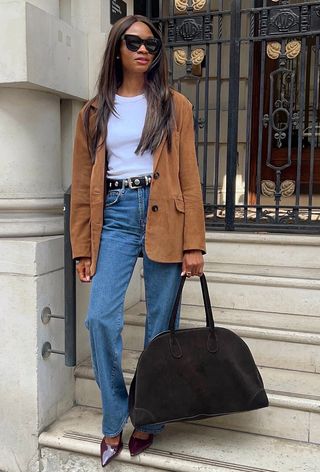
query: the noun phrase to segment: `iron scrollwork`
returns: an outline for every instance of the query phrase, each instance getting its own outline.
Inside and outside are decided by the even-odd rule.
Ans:
[[[168,21],[168,43],[179,42],[188,42],[190,43],[194,41],[210,41],[212,38],[212,17],[210,14],[206,14],[191,18],[187,18],[181,19],[177,17]]]
[[[314,189],[310,184],[319,180],[318,168],[314,166],[314,175],[307,176],[311,164],[304,165],[309,156],[307,133],[315,143],[318,132],[315,119],[312,129],[307,130],[312,100],[316,103],[316,114],[319,112],[317,89],[313,85],[319,82],[318,74],[313,70],[320,62],[318,51],[320,24],[320,2],[280,0],[253,2],[210,2],[202,0],[172,0],[172,2],[161,2],[160,21],[166,46],[170,53],[170,79],[180,92],[188,94],[192,86],[192,97],[197,107],[194,112],[195,142],[202,174],[203,195],[206,208],[212,210],[208,224],[214,226],[226,224],[229,230],[232,225],[258,226],[276,229],[280,225],[294,226],[296,230],[313,228],[315,210],[313,198]],[[214,121],[209,127],[209,106],[216,107],[218,120],[223,104],[222,97],[224,74],[229,68],[229,92],[240,85],[238,78],[238,66],[231,68],[226,53],[231,43],[240,40],[241,53],[247,54],[244,44],[248,43],[254,53],[248,62],[248,91],[247,136],[253,136],[258,127],[258,136],[248,143],[247,152],[244,159],[240,160],[238,172],[242,170],[247,190],[242,203],[239,191],[234,196],[234,202],[230,199],[228,208],[224,200],[225,192],[219,179],[226,161],[221,153],[221,124]],[[306,194],[310,187],[306,218],[299,197]],[[247,64],[240,62],[240,73],[246,74]],[[239,119],[232,122],[231,131],[239,125]],[[306,97],[310,98],[309,115],[306,109]],[[232,28],[232,24],[240,24],[239,33]],[[310,81],[304,79],[310,69]],[[235,175],[231,164],[229,175]],[[230,4],[238,6],[231,11]],[[234,99],[235,109],[238,110],[238,104]],[[215,146],[209,145],[216,140]],[[301,138],[303,127],[305,131]],[[255,95],[257,89],[260,93]]]
[[[260,218],[259,219],[259,223],[276,224],[292,224],[294,223],[296,218],[295,211],[293,210],[286,210],[284,214],[279,214],[279,211],[269,210],[263,210],[263,211]]]
[[[185,19],[180,25],[177,29],[178,36],[182,36],[180,37],[185,41],[191,41],[198,37],[201,37],[202,33],[202,24],[198,21],[195,19]]]
[[[297,6],[285,6],[282,2],[283,8],[269,9],[263,9],[260,14],[260,33],[262,36],[271,35],[279,35],[279,33],[302,33],[308,31],[311,23],[309,9],[309,5]]]
[[[292,125],[296,126],[298,122],[299,116],[297,112],[293,114],[292,105],[292,98],[295,79],[295,72],[284,68],[280,68],[270,73],[270,79],[272,91],[278,76],[281,82],[281,87],[280,98],[274,101],[274,108],[272,103],[273,93],[270,94],[269,114],[265,114],[263,118],[263,123],[265,127],[270,126],[269,138],[270,140],[272,133],[272,129],[274,132],[273,136],[277,142],[277,147],[281,149],[283,140],[288,137],[287,133],[290,123],[290,117],[294,118],[291,122]],[[290,97],[288,101],[285,95],[288,88]],[[271,156],[269,151],[268,154],[267,163],[270,164]]]
[[[310,28],[313,30],[319,30],[320,28],[320,6],[318,5],[313,5],[311,8],[311,13],[310,15],[311,19],[311,23]]]
[[[275,14],[270,16],[270,26],[273,27],[277,28],[278,31],[282,33],[288,32],[294,30],[294,27],[299,24],[299,15],[293,11],[289,9],[285,9],[280,11]]]
[[[282,142],[287,136],[286,132],[289,127],[289,120],[290,118],[288,109],[289,105],[288,100],[283,97],[275,102],[275,108],[272,113],[272,126],[275,132],[274,137],[277,143],[277,147],[280,148],[282,147]],[[276,118],[279,117],[279,119]]]
[[[261,181],[261,193],[266,196],[274,196],[277,206],[283,196],[291,196],[295,190],[295,185],[293,181],[287,181],[281,182],[281,177],[282,171],[291,165],[291,147],[292,129],[298,126],[300,118],[299,113],[294,111],[293,106],[293,101],[295,86],[295,71],[287,68],[287,62],[295,57],[300,53],[301,45],[299,41],[293,40],[286,43],[271,42],[267,46],[267,56],[274,60],[279,59],[279,67],[270,73],[270,86],[269,113],[264,115],[263,120],[263,125],[268,128],[268,136],[266,165],[274,171],[276,176],[275,182],[269,181]],[[272,139],[274,139],[278,148],[283,147],[283,141],[287,142],[286,162],[281,165],[277,165],[272,162]],[[274,97],[276,92],[278,96]]]

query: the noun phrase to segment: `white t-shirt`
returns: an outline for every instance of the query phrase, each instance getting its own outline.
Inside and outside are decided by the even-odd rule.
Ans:
[[[106,143],[108,163],[107,177],[113,179],[119,179],[136,176],[152,174],[153,170],[153,156],[149,151],[145,151],[142,155],[134,152],[140,141],[144,125],[147,108],[147,101],[144,94],[132,97],[124,97],[115,94],[115,108],[118,115],[110,114],[108,123]]]

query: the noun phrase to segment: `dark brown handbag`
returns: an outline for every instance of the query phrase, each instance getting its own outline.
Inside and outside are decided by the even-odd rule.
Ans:
[[[268,400],[261,377],[247,344],[237,335],[229,329],[214,326],[210,300],[206,279],[204,273],[200,278],[206,316],[206,327],[186,329],[175,329],[176,316],[185,280],[185,275],[181,280],[172,311],[168,330],[157,335],[140,355],[135,374],[130,387],[129,400],[129,412],[132,423],[135,427],[144,425],[186,420],[193,420],[268,407]]]

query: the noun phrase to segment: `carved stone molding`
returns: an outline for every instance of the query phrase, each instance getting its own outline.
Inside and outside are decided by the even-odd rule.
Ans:
[[[285,54],[284,54],[288,59],[292,59],[298,56],[301,50],[301,42],[297,40],[292,40],[287,43],[285,47]],[[281,43],[277,42],[269,42],[267,45],[267,54],[270,59],[277,59],[280,57],[281,53]]]
[[[201,64],[205,56],[205,50],[201,48],[197,48],[191,52],[191,56],[189,60],[191,61],[193,65],[197,65]],[[177,65],[185,65],[188,59],[187,58],[186,52],[182,49],[176,49],[174,52],[174,59]]]
[[[269,42],[267,45],[267,54],[270,59],[275,59],[279,58],[281,51],[281,44],[278,42]]]
[[[282,197],[286,197],[287,198],[293,195],[295,191],[295,181],[293,180],[284,180],[280,185],[280,193]],[[261,185],[261,191],[262,195],[269,197],[273,197],[275,195],[276,191],[276,183],[270,180],[262,180]]]
[[[176,10],[180,12],[184,12],[189,8],[191,9],[196,11],[200,10],[206,5],[207,1],[208,0],[192,0],[192,3],[190,7],[189,7],[189,3],[188,0],[175,0],[175,6]]]
[[[293,41],[289,41],[286,46],[286,54],[289,59],[292,59],[298,56],[301,50],[301,42],[297,40],[291,40]]]

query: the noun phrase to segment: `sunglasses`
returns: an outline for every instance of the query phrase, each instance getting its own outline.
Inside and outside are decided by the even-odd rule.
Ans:
[[[125,40],[126,45],[127,49],[133,52],[135,52],[139,50],[142,44],[143,44],[148,52],[148,53],[153,54],[157,53],[161,47],[161,40],[158,38],[153,38],[143,39],[138,36],[130,34],[126,34],[121,37],[121,39]]]

